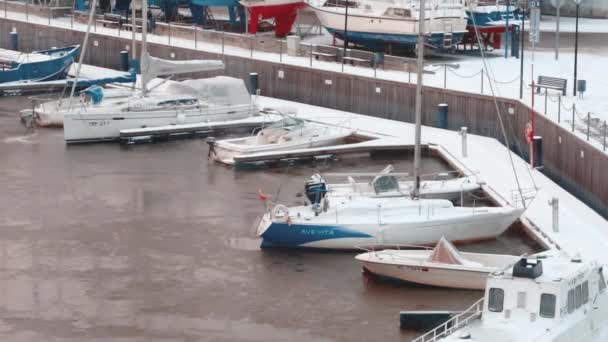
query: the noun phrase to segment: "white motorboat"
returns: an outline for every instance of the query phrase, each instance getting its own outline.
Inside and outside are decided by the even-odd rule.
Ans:
[[[461,289],[472,289],[481,290],[485,288],[487,278],[490,273],[501,270],[519,260],[518,256],[459,252],[447,239],[442,238],[434,249],[427,250],[413,249],[386,249],[359,254],[355,258],[361,263],[363,270],[372,274],[419,284],[441,287]]]
[[[347,176],[347,183],[327,183],[324,178],[335,174],[315,174],[306,182],[305,191],[307,197],[313,204],[318,203],[326,196],[333,197],[350,197],[355,196],[378,197],[391,197],[410,196],[414,185],[412,179],[407,179],[411,174],[395,173],[392,165],[388,165],[385,169],[376,174],[361,173],[345,174],[338,174],[334,176]],[[420,197],[427,198],[457,200],[467,193],[480,189],[482,183],[472,177],[462,177],[450,178],[449,173],[435,174],[432,180],[422,181],[420,187]],[[369,178],[374,177],[368,182],[360,182],[355,179],[360,178]]]
[[[474,304],[466,311],[414,340],[412,342],[460,341],[533,342],[604,342],[608,333],[608,295],[603,267],[594,261],[569,257],[556,251],[550,251],[528,258],[524,258],[505,270],[491,273],[487,280],[484,298]]]
[[[307,121],[293,116],[289,116],[267,127],[262,129],[255,135],[247,137],[217,141],[210,141],[210,156],[216,161],[227,164],[234,164],[234,156],[241,156],[251,154],[328,146],[343,143],[344,139],[352,135],[354,131],[350,129]]]
[[[243,119],[258,114],[257,106],[249,94],[242,80],[222,76],[208,79],[183,81],[170,84],[164,92],[153,92],[147,95],[138,94],[128,97],[116,97],[97,101],[86,101],[79,103],[76,107],[58,115],[63,116],[65,142],[70,143],[110,140],[118,140],[121,130],[128,129],[219,121]]]
[[[382,50],[391,45],[415,46],[417,40],[420,12],[420,2],[407,0],[312,0],[308,3],[314,10],[322,25],[329,33],[342,40],[346,37],[349,42],[365,46],[369,48]],[[442,0],[425,6],[426,28],[426,43],[432,46],[441,48],[459,43],[464,36],[467,21],[461,0]],[[347,22],[344,17],[348,16]]]

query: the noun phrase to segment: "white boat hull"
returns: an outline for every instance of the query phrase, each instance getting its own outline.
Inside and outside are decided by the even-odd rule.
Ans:
[[[500,235],[523,213],[523,209],[507,208],[482,208],[452,207],[450,201],[436,200],[423,200],[424,205],[416,206],[417,201],[406,198],[389,198],[378,201],[358,207],[353,207],[346,209],[339,208],[341,204],[331,204],[329,210],[316,216],[312,206],[288,208],[283,206],[276,207],[265,214],[258,226],[257,235],[262,237],[262,247],[299,247],[329,249],[354,249],[362,245],[386,244],[421,245],[434,245],[443,237],[457,243],[493,239]],[[391,202],[396,206],[391,208],[382,206],[389,206]]]
[[[238,105],[236,106],[222,106],[207,108],[200,108],[185,110],[167,110],[136,112],[109,111],[105,113],[90,113],[84,112],[80,114],[69,113],[64,115],[64,138],[67,143],[73,143],[95,141],[109,141],[119,139],[121,130],[182,124],[189,124],[243,119],[254,115],[257,110],[255,105]]]

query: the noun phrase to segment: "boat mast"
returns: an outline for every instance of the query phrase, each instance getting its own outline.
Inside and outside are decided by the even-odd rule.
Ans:
[[[420,191],[421,153],[421,121],[422,99],[423,78],[424,56],[424,39],[425,9],[426,9],[424,0],[420,0],[419,7],[419,21],[417,49],[417,84],[416,91],[415,114],[415,138],[414,161],[414,183],[412,195],[413,198],[419,198]]]
[[[142,91],[142,95],[146,97],[147,91],[147,83],[148,81],[145,76],[144,63],[147,69],[148,65],[148,62],[145,55],[147,54],[147,39],[148,9],[148,5],[147,0],[142,0],[142,42],[140,64],[141,68],[141,79],[140,77]]]

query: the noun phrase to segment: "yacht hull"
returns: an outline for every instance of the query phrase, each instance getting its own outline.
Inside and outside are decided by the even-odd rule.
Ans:
[[[520,209],[506,208],[487,208],[482,212],[474,213],[474,208],[461,208],[470,211],[470,215],[464,214],[460,217],[426,218],[427,212],[426,207],[421,214],[423,218],[419,220],[409,218],[415,215],[419,219],[420,215],[413,213],[409,213],[404,209],[401,222],[379,223],[376,216],[370,215],[354,219],[342,218],[336,214],[334,222],[317,223],[312,219],[305,219],[290,216],[281,218],[273,219],[270,213],[265,214],[258,226],[258,234],[262,239],[261,247],[298,247],[328,249],[342,249],[351,250],[363,245],[384,244],[393,245],[397,244],[408,245],[432,245],[436,243],[443,237],[456,243],[493,239],[502,234],[524,211]]]
[[[249,105],[233,106],[175,111],[177,110],[165,110],[141,112],[129,112],[111,111],[101,114],[84,112],[80,114],[64,114],[64,137],[67,144],[100,141],[111,141],[120,139],[120,130],[173,125],[243,119],[252,116],[255,112],[255,106]]]

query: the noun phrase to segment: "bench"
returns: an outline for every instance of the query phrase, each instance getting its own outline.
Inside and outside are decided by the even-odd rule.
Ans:
[[[372,61],[368,59],[359,58],[346,56],[347,57],[343,57],[343,60],[347,61],[351,63],[351,65],[355,65],[355,63],[360,63],[368,65],[372,65]]]
[[[534,86],[536,86],[536,93],[540,93],[540,88],[552,89],[557,90],[561,90],[563,96],[566,96],[567,84],[567,79],[563,79],[559,78],[544,76],[538,76],[538,83]]]
[[[100,23],[105,27],[120,27],[122,23],[122,19],[121,15],[107,13],[103,15],[103,19],[101,20],[96,20],[96,22]]]
[[[337,55],[334,53],[329,53],[319,52],[313,51],[312,54],[316,58],[314,59],[319,60],[320,57],[326,58],[332,60],[336,61]]]
[[[134,26],[130,23],[121,24],[125,31],[132,31],[134,28],[136,32],[141,32],[142,30],[142,25],[138,25],[138,23]]]

